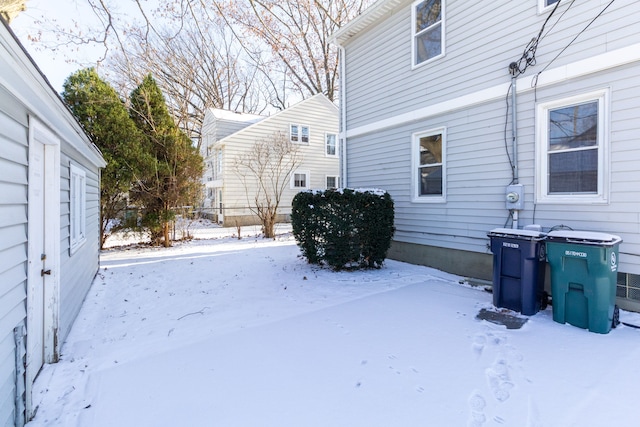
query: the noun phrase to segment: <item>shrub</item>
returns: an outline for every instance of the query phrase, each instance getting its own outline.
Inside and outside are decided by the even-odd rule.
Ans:
[[[336,270],[348,268],[380,268],[387,254],[394,231],[394,204],[389,194],[382,190],[366,190],[340,189],[338,190],[314,191],[299,192],[293,199],[291,219],[294,236],[305,258],[311,263],[318,264],[325,262]]]

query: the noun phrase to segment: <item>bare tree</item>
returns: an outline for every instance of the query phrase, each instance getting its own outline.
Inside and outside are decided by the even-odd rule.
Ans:
[[[331,101],[337,97],[338,56],[337,48],[329,41],[331,34],[360,13],[374,1],[370,0],[241,0],[237,1],[217,0],[199,0],[206,4],[213,3],[220,14],[236,32],[236,36],[243,41],[245,49],[272,88],[271,104],[282,109],[287,107],[288,91],[292,91],[299,96],[305,97],[323,92]]]
[[[235,159],[233,168],[243,184],[250,209],[260,220],[264,237],[269,238],[275,237],[275,227],[279,208],[283,194],[288,186],[292,175],[302,162],[302,157],[297,145],[291,142],[287,135],[281,132],[276,132],[269,137],[259,140],[248,150]]]
[[[159,86],[167,98],[168,105],[178,127],[187,133],[200,148],[200,131],[206,110],[210,108],[216,108],[253,113],[261,112],[266,105],[257,96],[259,92],[256,69],[242,59],[243,53],[238,41],[218,22],[197,22],[190,20],[183,23],[180,33],[168,28],[158,29],[157,33],[149,34],[133,29],[129,35],[129,42],[125,51],[121,51],[109,58],[107,63],[110,79],[123,92],[130,90],[129,85],[149,73],[154,75]],[[202,31],[201,26],[207,27],[207,31]]]

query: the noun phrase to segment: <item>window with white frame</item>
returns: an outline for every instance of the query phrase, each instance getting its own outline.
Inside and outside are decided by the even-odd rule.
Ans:
[[[337,146],[337,135],[328,133],[326,134],[325,135],[325,152],[326,156],[329,156],[334,157],[338,155]]]
[[[70,163],[70,250],[72,253],[81,245],[86,241],[86,174],[84,170]]]
[[[309,126],[296,124],[290,124],[290,141],[296,143],[301,143],[308,144],[310,136],[310,130]]]
[[[329,189],[334,189],[339,187],[339,177],[337,176],[326,176],[326,188]]]
[[[537,111],[537,174],[538,178],[537,195],[537,202],[557,202],[561,203],[574,202],[606,202],[607,198],[606,190],[608,169],[607,160],[608,151],[607,130],[607,104],[608,92],[604,90],[562,100],[540,104]]]
[[[304,189],[309,188],[310,177],[310,173],[307,171],[298,171],[293,173],[291,179],[291,188],[298,189]]]
[[[560,1],[558,0],[538,0],[538,9],[540,13],[545,12],[543,11],[549,10],[557,3]]]
[[[446,194],[446,173],[444,160],[446,151],[445,134],[445,128],[439,128],[413,134],[412,156],[413,170],[412,176],[413,196],[413,202],[444,202]]]
[[[412,36],[413,58],[413,65],[416,66],[443,55],[444,51],[444,0],[419,0],[413,3],[412,10]]]

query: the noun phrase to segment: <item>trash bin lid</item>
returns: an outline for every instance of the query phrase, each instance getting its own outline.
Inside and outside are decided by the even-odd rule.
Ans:
[[[487,235],[490,237],[498,237],[517,238],[529,240],[539,239],[543,239],[546,235],[540,231],[519,229],[501,228],[497,228],[490,231]]]
[[[579,243],[593,245],[608,246],[612,246],[620,243],[622,240],[619,236],[606,233],[586,231],[570,230],[556,230],[548,232],[547,236],[547,240],[552,241],[564,241],[574,243]]]

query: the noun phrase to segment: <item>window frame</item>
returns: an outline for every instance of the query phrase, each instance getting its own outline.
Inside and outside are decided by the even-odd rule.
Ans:
[[[325,175],[325,189],[335,189],[340,188],[340,179],[339,175]],[[336,185],[334,186],[329,186],[328,183],[328,179],[330,178],[334,178],[335,180]]]
[[[550,0],[538,0],[538,13],[541,14],[546,12],[552,9],[559,0],[554,1],[554,2],[549,4],[548,1]]]
[[[310,187],[310,171],[304,170],[296,170],[291,174],[290,183],[290,187],[291,189],[302,190],[309,189]],[[296,175],[305,175],[305,186],[297,186],[295,185],[296,181]]]
[[[600,90],[537,104],[536,109],[536,203],[561,204],[608,204],[610,175],[609,142],[610,110],[609,106],[610,92],[608,88]],[[550,194],[548,190],[549,186],[549,118],[550,111],[587,103],[596,101],[598,102],[597,159],[598,174],[597,179],[597,193],[576,193]]]
[[[411,165],[411,191],[413,203],[445,203],[447,195],[447,175],[446,160],[447,138],[447,127],[443,127],[431,128],[426,130],[413,133],[411,143],[412,158]],[[442,169],[442,194],[436,195],[420,195],[419,171],[420,167],[420,139],[424,137],[434,136],[435,135],[441,135],[442,153],[442,159],[439,164]]]
[[[291,123],[289,126],[289,138],[290,142],[297,144],[308,145],[310,141],[310,126],[301,124]],[[295,129],[295,140],[294,137],[294,127]],[[305,134],[305,129],[306,131],[306,137]],[[303,139],[306,138],[306,141]]]
[[[439,0],[441,5],[440,21],[416,33],[416,10],[417,6],[427,0],[417,0],[412,3],[411,16],[411,47],[412,69],[420,67],[425,65],[444,56],[446,43],[445,42],[446,27],[445,26],[445,6],[446,0]],[[417,46],[416,41],[417,37],[430,29],[433,29],[436,25],[440,25],[441,47],[440,54],[427,59],[418,63],[418,58],[416,50]]]
[[[69,240],[70,254],[72,254],[86,242],[86,174],[85,170],[71,163],[69,165],[69,210],[70,214],[69,229]]]
[[[325,156],[328,157],[335,158],[339,156],[338,143],[338,135],[334,133],[325,132]],[[330,154],[328,151],[329,146],[330,148],[329,141],[329,137],[333,135],[333,142],[334,154]]]

